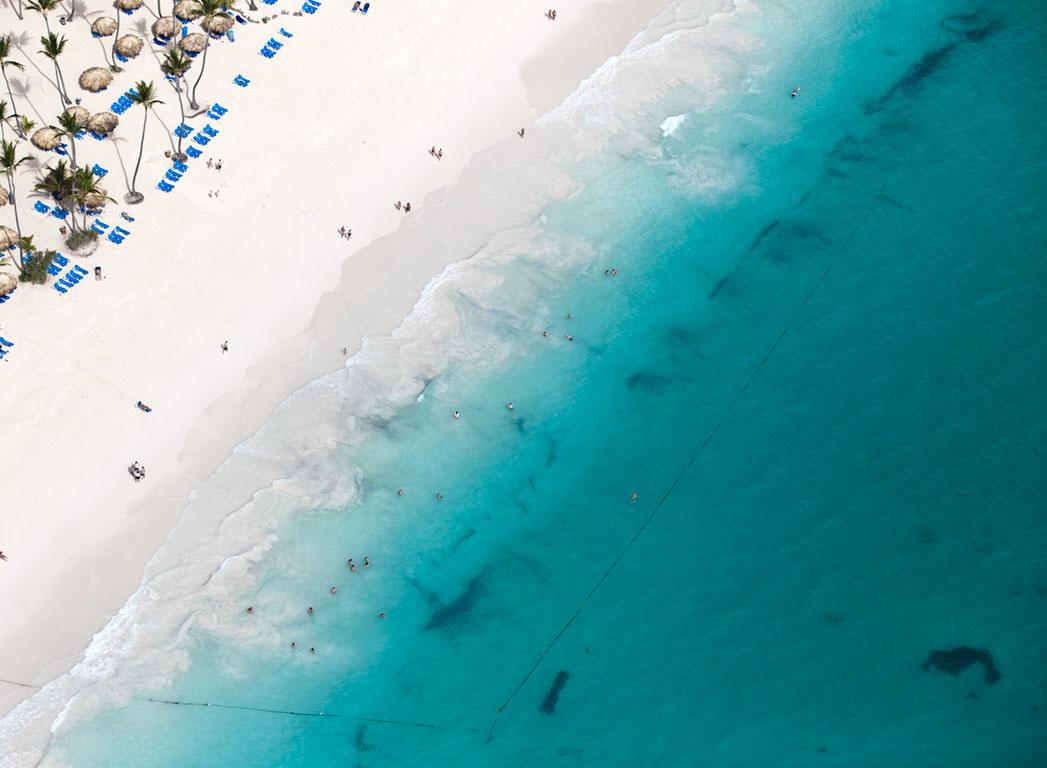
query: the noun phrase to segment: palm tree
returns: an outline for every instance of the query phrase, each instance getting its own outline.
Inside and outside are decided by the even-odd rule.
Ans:
[[[138,81],[132,90],[130,98],[132,102],[143,106],[143,125],[138,158],[132,178],[130,191],[125,197],[125,201],[129,204],[135,204],[143,200],[144,196],[135,189],[136,181],[143,153],[148,114],[154,106],[163,102],[155,98],[155,89],[152,82]]]
[[[58,130],[59,135],[68,137],[70,145],[71,155],[71,167],[75,171],[77,167],[76,144],[76,136],[84,127],[84,123],[76,117],[74,113],[70,110],[65,110],[58,117],[58,125],[54,127]]]
[[[43,16],[48,33],[50,33],[49,21],[48,14],[59,7],[59,0],[29,0],[27,7],[31,10],[38,12]]]
[[[17,105],[15,101],[7,75],[7,68],[11,67],[19,71],[24,70],[24,65],[19,62],[9,59],[11,42],[11,34],[0,37],[0,68],[11,102],[11,108],[17,113]]]
[[[28,136],[36,125],[28,116],[22,115],[17,118],[16,127],[22,137]]]
[[[56,84],[62,103],[62,109],[72,103],[66,94],[64,83],[58,59],[64,51],[66,43],[66,38],[49,32],[46,36],[42,36],[40,40],[43,47],[39,52],[53,61],[56,74]]]
[[[164,73],[175,78],[174,88],[178,97],[182,124],[185,124],[185,113],[182,95],[182,89],[185,84],[185,76],[192,64],[192,60],[180,50],[172,47],[167,53],[161,64],[161,68]],[[179,132],[177,148],[173,156],[178,162],[184,162],[188,158],[182,151],[182,144],[183,138]]]
[[[22,256],[24,252],[21,243],[22,236],[15,192],[15,185],[14,178],[19,166],[29,160],[29,156],[18,157],[17,141],[11,142],[0,140],[0,174],[7,176],[9,199],[14,212],[16,227],[19,236],[20,254],[17,264],[20,274],[22,270]]]
[[[64,160],[60,160],[53,166],[47,166],[47,173],[34,185],[34,189],[38,192],[49,196],[55,200],[60,207],[68,211],[72,202],[73,184],[73,176]]]
[[[105,192],[99,184],[99,178],[90,167],[86,166],[76,170],[73,174],[72,185],[72,197],[82,212],[83,216],[82,231],[87,229],[88,210],[96,206],[91,206],[87,203],[93,198],[101,197],[105,200],[113,200]],[[74,222],[76,215],[74,211],[71,218]]]
[[[211,23],[217,16],[222,15],[232,7],[232,0],[198,0],[201,13],[201,19],[207,20],[209,30]],[[194,84],[190,97],[190,108],[195,109],[200,109],[196,99],[196,91],[204,72],[211,35],[207,31],[206,40],[200,72]]]

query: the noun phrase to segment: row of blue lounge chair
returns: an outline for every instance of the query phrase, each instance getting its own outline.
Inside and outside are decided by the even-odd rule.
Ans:
[[[64,294],[70,289],[76,286],[79,282],[87,277],[90,273],[79,265],[75,265],[55,281],[52,285],[57,292]]]
[[[8,301],[13,297],[13,295],[17,290],[17,285],[11,292],[7,294],[0,297],[0,304],[6,303]]]
[[[307,0],[302,6],[302,11],[309,14],[314,14],[321,4],[320,0]]]
[[[14,343],[1,336],[0,337],[0,359],[4,359],[9,350],[4,348],[10,348],[14,346]],[[0,297],[1,298],[7,298],[5,297]]]
[[[280,50],[284,44],[277,41],[273,38],[270,38],[260,51],[260,55],[270,59],[274,57],[276,52]],[[279,31],[282,36],[289,38],[293,37],[293,34],[288,32],[283,28],[281,27]]]
[[[130,231],[120,226],[114,226],[110,232],[110,226],[100,219],[96,219],[90,228],[95,232],[100,235],[106,236],[108,240],[118,245],[120,244],[131,234]]]
[[[132,96],[137,96],[137,94],[132,87],[126,92],[115,102],[111,103],[111,111],[118,115],[120,115],[128,109],[133,106]]]
[[[190,167],[185,163],[176,161],[165,174],[165,178],[160,180],[157,185],[160,190],[168,193],[174,190],[173,184],[178,182]],[[220,132],[208,123],[193,138],[193,142],[205,147]],[[207,111],[207,116],[214,120],[219,120],[228,112],[228,108],[216,103]],[[174,133],[182,138],[187,138],[194,132],[192,127],[183,123],[176,128]],[[202,156],[202,150],[195,146],[187,146],[184,152],[191,158],[196,159]]]

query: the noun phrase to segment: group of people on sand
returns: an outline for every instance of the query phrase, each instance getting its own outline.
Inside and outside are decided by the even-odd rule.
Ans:
[[[130,473],[136,482],[139,482],[145,478],[146,471],[144,466],[135,460],[129,468]]]
[[[548,9],[545,15],[549,20],[556,20],[557,16],[557,13],[555,9]]]
[[[429,155],[436,157],[436,159],[441,160],[443,155],[442,147],[438,149],[434,144],[429,151]]]
[[[339,235],[343,238],[347,239],[351,238],[352,234],[352,230],[344,226],[340,226],[338,230]]]
[[[394,207],[397,211],[401,210],[405,213],[410,213],[411,209],[411,202],[402,203],[398,200],[394,203]]]

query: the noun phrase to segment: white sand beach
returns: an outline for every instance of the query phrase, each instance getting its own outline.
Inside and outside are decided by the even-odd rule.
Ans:
[[[218,121],[202,115],[188,121],[196,131],[209,124],[219,131],[168,194],[155,186],[169,168],[170,132],[180,121],[176,92],[157,66],[163,49],[151,43],[153,15],[145,6],[122,18],[122,30],[141,33],[146,46],[102,94],[80,91],[76,76],[88,66],[104,66],[101,44],[90,36],[90,21],[115,11],[101,0],[88,0],[65,25],[52,13],[50,29],[69,38],[61,64],[70,97],[80,97],[92,113],[104,110],[137,80],[152,80],[162,103],[150,117],[137,187],[146,198],[132,207],[122,201],[136,159],[144,109],[137,105],[125,112],[111,140],[78,139],[79,162],[109,169],[102,182],[114,199],[98,218],[131,231],[121,245],[103,238],[92,256],[72,260],[90,273],[100,265],[104,280],[90,276],[61,295],[49,285],[22,285],[0,309],[0,335],[13,343],[0,366],[0,548],[8,559],[0,564],[0,715],[76,664],[88,642],[138,585],[142,572],[193,490],[296,387],[345,363],[367,337],[389,334],[409,312],[427,283],[445,267],[446,255],[407,259],[368,244],[417,221],[476,153],[502,141],[522,141],[515,134],[557,103],[666,5],[660,0],[564,0],[553,22],[537,0],[491,0],[468,4],[446,0],[372,0],[367,16],[350,12],[351,0],[324,0],[315,14],[291,15],[301,4],[285,0],[243,14],[255,20],[289,11],[267,23],[235,24],[235,41],[214,40],[198,92],[202,106],[218,102],[229,110]],[[37,54],[45,21],[31,10],[19,22],[8,0],[3,29],[14,34],[11,59],[25,63],[25,72],[7,71],[19,110],[42,126],[54,122],[60,106],[49,61]],[[32,186],[41,166],[63,158],[21,142],[19,152],[37,157],[16,176],[21,227],[39,246],[64,251],[57,219],[35,212]],[[134,483],[126,468],[137,459],[148,469],[144,482]],[[270,60],[258,52],[270,37],[284,44]],[[12,205],[0,208],[0,223],[15,228]],[[393,206],[397,200],[413,204],[408,216]],[[245,89],[232,83],[238,73],[251,80]],[[427,152],[433,144],[444,149],[440,161]],[[339,226],[351,227],[352,239],[339,237]],[[134,407],[138,399],[153,407],[149,414]],[[205,166],[208,159],[223,162],[221,171]]]

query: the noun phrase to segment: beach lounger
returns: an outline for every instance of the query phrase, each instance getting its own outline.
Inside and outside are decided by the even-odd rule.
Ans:
[[[307,3],[317,8],[321,6],[322,3],[318,0],[306,0]]]
[[[129,59],[125,57],[118,52],[114,52],[115,58],[120,61],[125,63],[129,61]]]
[[[178,172],[184,174],[190,167],[185,163],[177,161],[173,163],[173,169]]]
[[[221,115],[216,113],[212,111],[207,111],[206,116],[214,120],[219,120],[221,117]]]
[[[55,282],[59,283],[69,289],[73,288],[75,284],[63,276]]]
[[[82,277],[72,270],[70,270],[63,276],[63,280],[71,287],[75,286],[82,278]]]
[[[46,215],[50,211],[50,207],[46,205],[42,202],[38,200],[34,204],[34,209],[40,213]]]
[[[275,58],[275,53],[267,47],[263,47],[259,52],[260,54],[269,59]]]
[[[311,14],[315,14],[316,10],[315,7],[311,6],[307,4],[303,4],[302,9],[305,12]]]
[[[248,23],[243,17],[238,14],[237,13],[234,17],[235,21],[240,24],[245,25]]]
[[[124,237],[115,232],[109,234],[107,239],[116,244],[122,244]]]
[[[181,174],[176,173],[173,169],[169,169],[165,174],[166,179],[172,182],[178,182],[181,178]]]
[[[61,285],[57,282],[53,283],[53,288],[58,292],[62,294],[67,293],[67,289]]]
[[[220,115],[224,115],[228,112],[228,108],[225,107],[215,102],[210,109]]]
[[[211,139],[199,133],[193,137],[193,141],[203,146],[207,145]]]
[[[174,190],[174,187],[169,183],[165,181],[161,180],[157,186],[160,190],[166,192],[170,192]]]
[[[188,25],[183,25],[181,31],[181,37],[184,38],[188,35]]]
[[[209,125],[205,125],[201,131],[208,136],[213,137],[218,135],[219,131],[215,129]]]
[[[185,148],[186,155],[192,158],[197,158],[201,157],[202,153],[199,149],[195,147],[190,146]]]
[[[237,75],[234,79],[234,83],[241,87],[246,87],[250,84],[250,80],[241,75]]]
[[[192,127],[188,125],[183,123],[174,129],[173,133],[177,136],[184,138],[188,137],[192,133],[193,129]]]
[[[292,38],[294,35],[283,28],[281,27],[279,31],[279,33],[288,38]]]
[[[363,5],[361,9],[361,13],[365,15],[368,13],[370,4],[369,2],[368,2]]]
[[[13,342],[8,341],[7,339],[1,336],[0,337],[0,345],[7,346],[5,347],[10,347],[14,346]]]
[[[68,215],[68,211],[57,207],[51,210],[51,215],[56,218],[62,220],[66,219]]]
[[[59,266],[63,267],[67,265],[69,260],[65,257],[59,253],[56,253],[53,258],[53,263],[57,263]]]
[[[129,109],[134,103],[131,99],[130,94],[134,93],[135,97],[137,95],[132,89],[120,97],[118,102],[124,110]]]
[[[74,269],[83,276],[87,277],[90,273],[80,265],[74,265]]]
[[[127,237],[130,233],[130,231],[120,226],[114,227],[114,231],[121,234],[121,235]]]
[[[95,139],[96,140],[101,141],[105,139],[107,137],[92,131],[90,133],[91,137]]]
[[[92,170],[96,176],[100,178],[104,177],[109,171],[96,163],[93,165]]]
[[[283,44],[277,41],[273,38],[271,38],[267,41],[267,45],[273,50],[276,51],[282,48]]]
[[[68,156],[68,151],[64,148],[68,145],[64,144],[60,144],[53,149],[58,154],[62,156]]]
[[[121,115],[125,110],[125,108],[121,106],[119,102],[113,102],[110,106],[110,110],[117,115]]]
[[[99,234],[105,234],[108,229],[108,225],[100,220],[96,220],[91,227],[92,230]]]
[[[57,264],[52,263],[52,264],[48,266],[47,270],[48,274],[53,276],[57,276],[61,273],[61,269]]]

